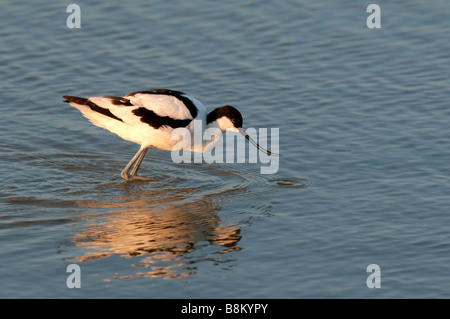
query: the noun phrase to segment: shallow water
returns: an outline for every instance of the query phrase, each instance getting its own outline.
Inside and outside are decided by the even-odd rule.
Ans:
[[[259,1],[213,3],[202,1],[149,3],[139,2],[90,4],[81,2],[81,29],[69,29],[66,25],[68,1],[56,4],[42,1],[29,7],[14,1],[5,1],[0,14],[1,127],[0,134],[0,172],[2,176],[0,199],[0,298],[449,298],[450,228],[449,110],[448,103],[450,80],[448,1],[378,2],[382,10],[382,29],[367,29],[366,4],[335,1],[331,4],[285,0],[274,3]],[[139,147],[91,124],[76,110],[62,102],[62,95],[92,96],[119,95],[151,88],[169,88],[184,91],[202,101],[208,109],[227,104],[237,107],[244,116],[244,127],[280,128],[280,160],[277,174],[260,175],[260,163],[174,164],[168,151],[149,150],[139,172],[153,180],[126,184],[119,176],[122,169]],[[368,264],[379,264],[381,271],[381,289],[369,289],[366,284]],[[67,265],[79,264],[82,276],[80,289],[67,289]]]

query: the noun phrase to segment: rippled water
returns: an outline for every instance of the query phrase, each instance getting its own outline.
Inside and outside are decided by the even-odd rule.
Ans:
[[[104,2],[100,4],[78,2],[81,8],[81,30],[66,27],[68,1],[57,3],[40,1],[31,5],[4,0],[0,14],[0,105],[2,112],[0,136],[0,172],[2,177],[0,199],[0,298],[96,297],[117,298],[432,298],[449,297],[450,230],[449,108],[448,103],[450,80],[448,1],[380,1],[382,29],[367,29],[367,3],[342,1],[330,3],[285,0],[276,2],[250,1]],[[139,147],[91,124],[76,110],[62,102],[61,95],[119,95],[151,88],[169,88],[184,91],[202,101],[209,109],[230,103],[243,113],[245,127],[280,128],[280,162],[277,174],[260,175],[260,163],[228,164],[173,164],[169,151],[149,150],[139,173],[153,179],[149,182],[125,183],[120,177],[120,171]],[[67,265],[75,263],[81,267],[81,289],[67,289]],[[369,289],[366,284],[368,264],[379,264],[381,271],[381,289]]]

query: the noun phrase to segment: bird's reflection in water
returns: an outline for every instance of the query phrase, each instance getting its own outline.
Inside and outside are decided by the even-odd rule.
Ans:
[[[164,189],[140,190],[111,201],[81,202],[80,206],[95,208],[96,214],[85,215],[87,225],[73,237],[73,245],[83,248],[84,254],[74,258],[80,262],[117,255],[127,258],[133,258],[132,265],[140,269],[133,274],[118,275],[113,278],[128,278],[136,276],[162,277],[168,279],[189,276],[196,271],[196,263],[207,260],[220,264],[229,261],[221,254],[241,249],[236,246],[240,239],[240,230],[232,225],[224,225],[216,213],[218,206],[213,199],[215,195],[205,195],[195,198],[190,197],[196,189]],[[218,246],[212,253],[209,248],[207,253],[201,253],[201,248],[213,245]],[[106,213],[98,213],[98,209],[107,209]],[[197,249],[200,253],[194,253]]]

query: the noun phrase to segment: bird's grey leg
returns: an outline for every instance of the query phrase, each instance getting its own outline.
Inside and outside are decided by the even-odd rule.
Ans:
[[[130,174],[132,176],[136,176],[136,174],[142,161],[145,156],[148,149],[149,148],[145,148],[140,154],[138,159],[137,159],[136,163],[133,168]]]
[[[143,157],[144,157],[147,150],[147,147],[141,147],[139,150],[121,172],[121,177],[125,179],[126,180],[140,179],[141,180],[149,180],[149,179],[141,177],[134,175],[139,167],[134,166],[136,167],[134,167],[131,175],[128,174],[128,172],[134,163],[137,162],[138,166],[139,166],[142,161]]]

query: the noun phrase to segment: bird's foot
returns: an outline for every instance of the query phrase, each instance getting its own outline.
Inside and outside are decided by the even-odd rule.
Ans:
[[[127,181],[149,181],[152,179],[144,177],[143,177],[136,175],[122,175],[123,178]]]

